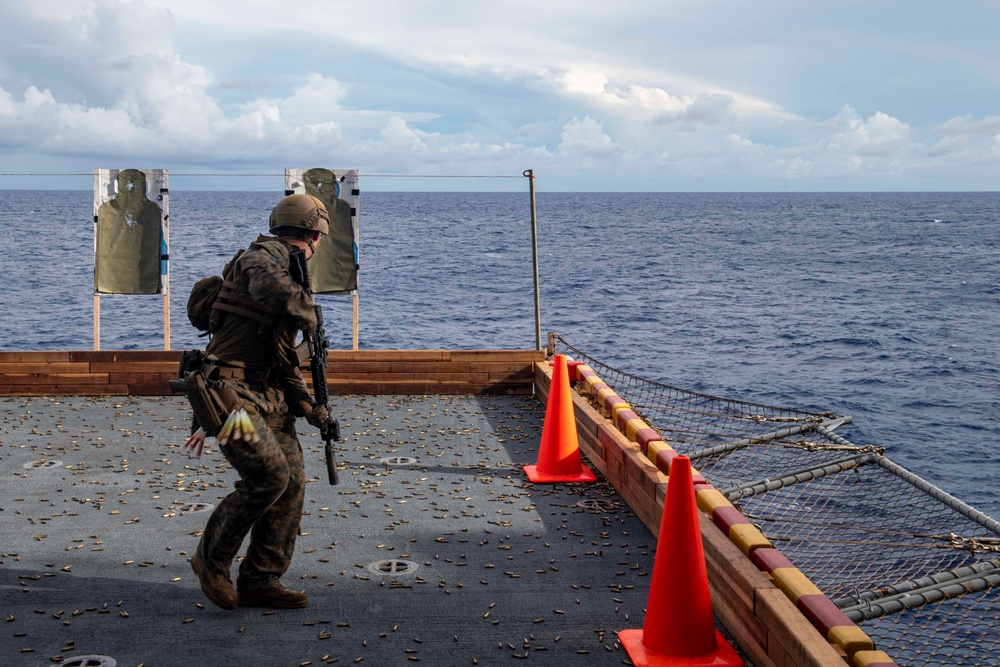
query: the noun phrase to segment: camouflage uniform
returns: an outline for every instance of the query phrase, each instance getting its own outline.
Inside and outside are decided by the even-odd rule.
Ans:
[[[289,567],[301,521],[305,486],[303,453],[295,433],[295,416],[301,414],[300,401],[312,401],[298,366],[294,343],[298,330],[316,326],[313,300],[289,275],[289,253],[293,245],[269,236],[261,236],[226,267],[225,276],[275,315],[272,327],[233,313],[224,313],[206,350],[206,378],[221,381],[238,393],[261,439],[257,444],[238,439],[220,447],[224,455],[240,475],[233,492],[223,499],[208,521],[197,550],[209,570],[226,575],[246,535],[250,532],[250,543],[239,569],[238,588],[252,590],[279,578]]]

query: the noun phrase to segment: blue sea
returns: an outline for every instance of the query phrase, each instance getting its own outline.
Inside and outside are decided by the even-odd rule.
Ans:
[[[890,458],[991,516],[1000,514],[1000,193],[703,193],[538,193],[537,202],[541,331],[556,331],[575,346],[621,370],[696,391],[781,406],[851,415],[855,423],[843,434],[857,444],[882,444]],[[359,346],[363,349],[534,348],[536,335],[530,204],[528,193],[362,193],[360,209]],[[90,349],[93,345],[93,208],[91,191],[0,191],[0,350]],[[171,345],[175,349],[203,346],[186,320],[184,305],[193,281],[219,270],[230,255],[266,230],[267,214],[280,194],[265,192],[174,192],[170,194]],[[102,296],[101,349],[163,349],[163,296]],[[351,348],[351,297],[322,296],[332,347]]]

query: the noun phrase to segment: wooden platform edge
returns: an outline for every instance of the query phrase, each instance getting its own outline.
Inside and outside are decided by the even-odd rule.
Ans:
[[[545,359],[543,352],[532,350],[330,350],[328,354],[328,387],[331,394],[533,394],[534,364]],[[167,380],[174,378],[182,351],[130,350],[84,351],[0,351],[0,396],[119,395],[171,395]]]
[[[735,641],[757,667],[843,667],[848,664],[844,655],[821,634],[773,582],[769,575],[759,570],[743,553],[712,521],[710,517],[699,510],[703,543],[714,612]],[[581,452],[607,479],[654,536],[658,536],[668,478],[640,452],[637,444],[628,440],[613,422],[583,396],[574,391],[572,397]],[[536,363],[535,386],[540,400],[546,405],[553,368],[546,362]]]

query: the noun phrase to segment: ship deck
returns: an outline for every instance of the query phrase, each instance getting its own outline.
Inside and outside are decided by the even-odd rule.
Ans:
[[[134,351],[0,352],[0,537],[0,618],[4,618],[0,666],[67,664],[74,667],[372,664],[509,665],[525,660],[542,665],[631,665],[616,632],[643,626],[668,478],[635,442],[584,392],[570,392],[582,463],[598,472],[596,484],[531,484],[521,467],[537,462],[553,370],[541,351],[330,351],[330,405],[342,426],[340,485],[327,484],[322,442],[315,430],[299,422],[308,478],[305,509],[293,563],[282,581],[309,594],[311,603],[302,610],[218,609],[205,599],[188,563],[211,510],[238,479],[212,442],[201,459],[190,459],[181,447],[190,429],[187,399],[169,395],[166,381],[175,375],[180,352]],[[832,667],[847,664],[843,642],[832,643],[703,511],[699,521],[716,624],[749,664],[759,667]],[[868,638],[847,634],[847,652],[860,654]],[[672,615],[684,615],[684,600],[671,596]]]
[[[343,427],[340,485],[327,485],[321,443],[313,429],[300,432],[309,476],[305,511],[295,557],[283,583],[308,592],[311,604],[303,610],[217,609],[203,597],[188,562],[212,506],[227,494],[237,477],[212,444],[201,460],[189,458],[180,448],[188,433],[189,412],[185,399],[173,397],[2,397],[0,472],[5,485],[0,515],[4,537],[0,555],[4,641],[0,643],[0,664],[234,665],[409,664],[459,665],[540,664],[620,665],[629,658],[616,641],[616,631],[642,625],[657,540],[608,484],[533,486],[520,467],[534,462],[545,409],[534,396],[446,395],[343,395],[330,398]]]

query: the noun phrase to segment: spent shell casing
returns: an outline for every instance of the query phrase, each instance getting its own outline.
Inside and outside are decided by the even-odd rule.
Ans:
[[[221,428],[217,436],[217,440],[222,444],[226,441],[228,441],[234,426],[233,414],[231,413]]]
[[[254,426],[249,414],[247,413],[245,409],[241,409],[240,413],[241,427],[244,435],[244,439],[248,442],[259,442],[259,437],[256,432],[256,428]]]

